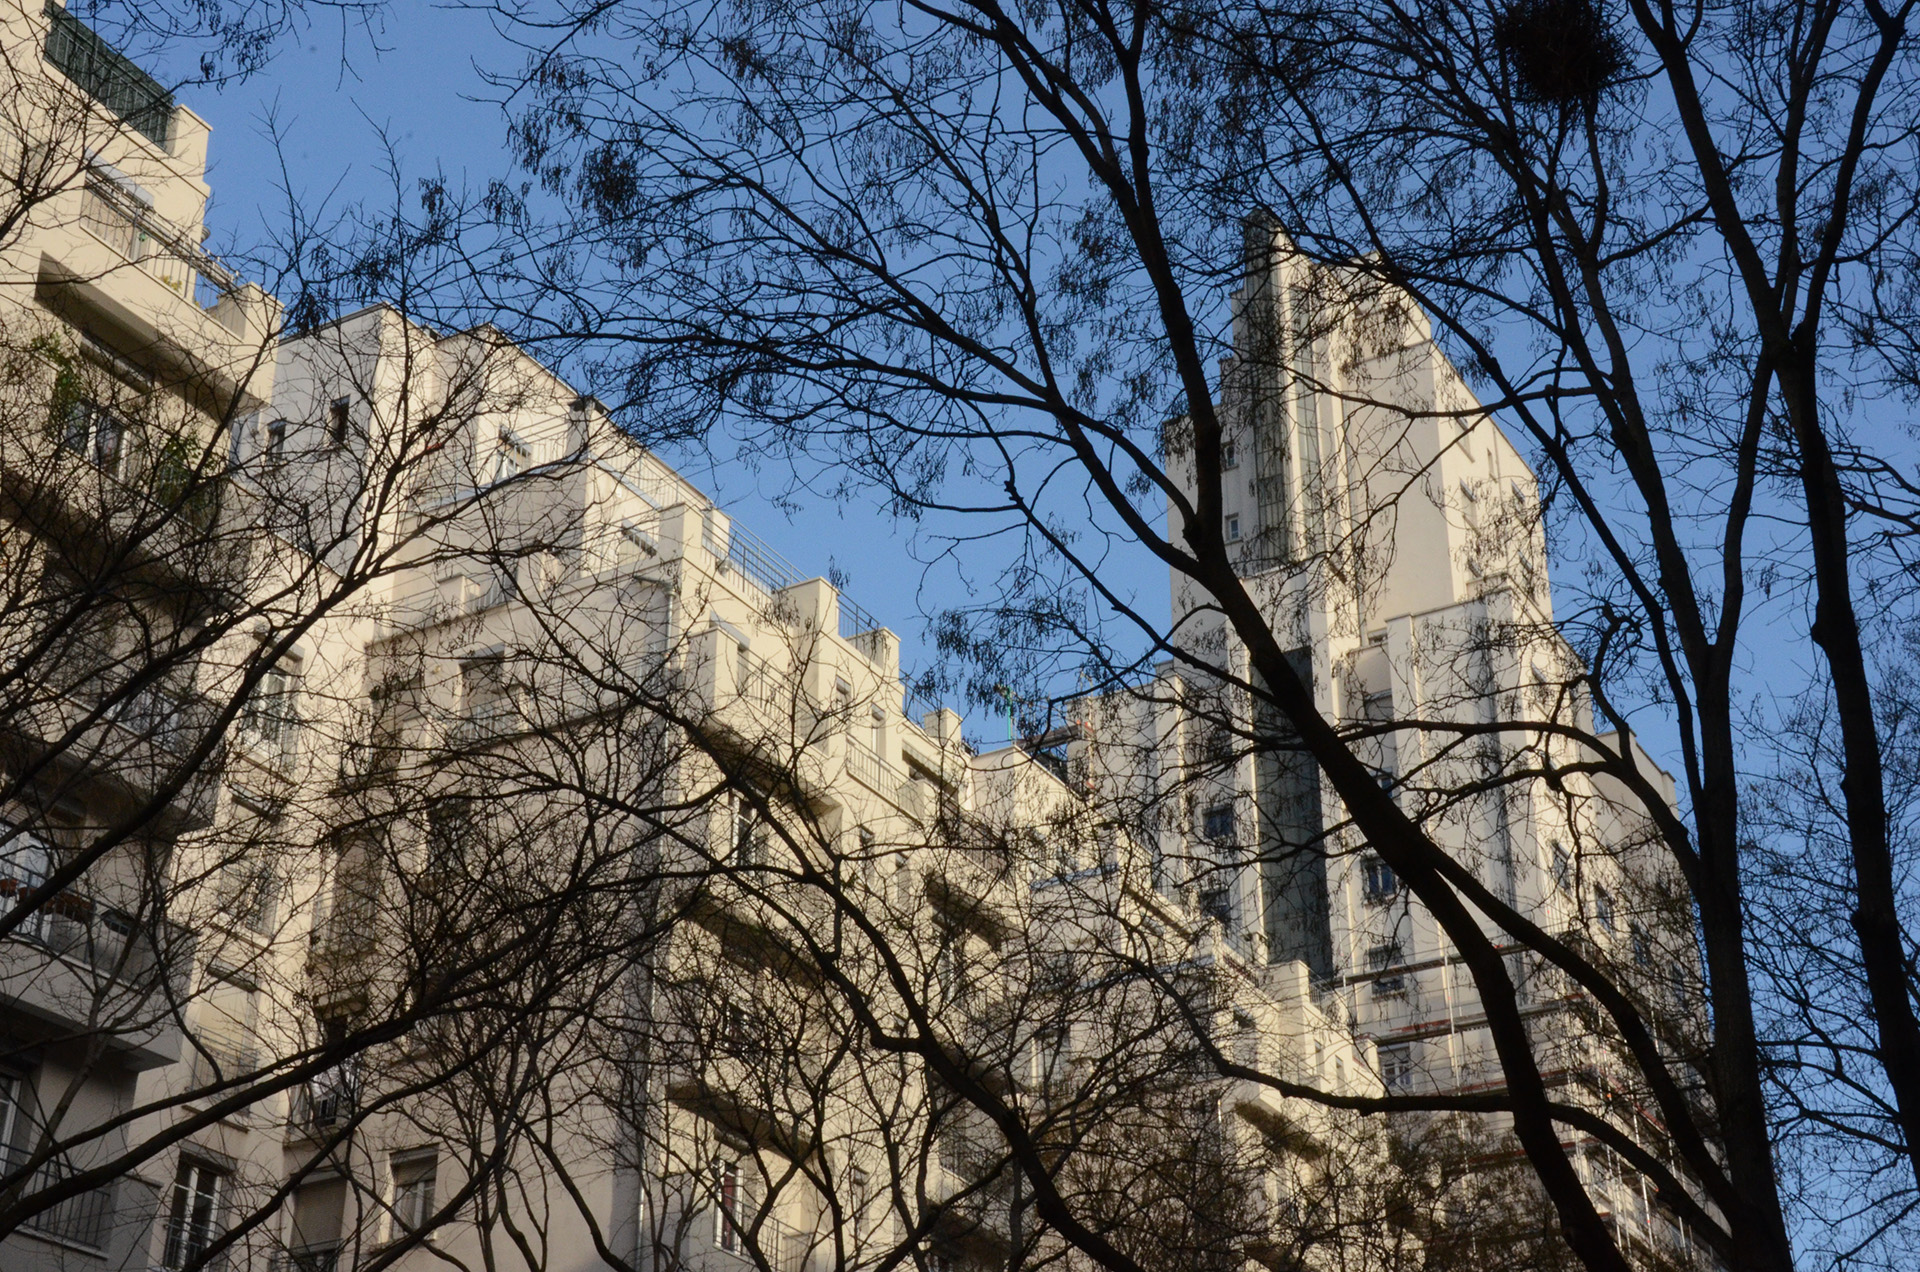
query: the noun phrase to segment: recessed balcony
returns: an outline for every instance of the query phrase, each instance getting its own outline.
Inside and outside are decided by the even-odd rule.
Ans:
[[[192,941],[183,928],[168,922],[158,926],[112,907],[83,889],[68,887],[44,900],[0,941],[0,997],[28,1033],[58,1038],[62,1033],[99,1041],[128,1068],[138,1072],[174,1062],[180,1057],[181,1030],[166,1006],[169,982],[178,993]],[[12,909],[46,882],[43,875],[14,863],[0,866],[0,908]]]
[[[236,399],[249,408],[262,406],[271,390],[271,358],[265,354],[278,321],[279,303],[255,285],[241,282],[227,267],[199,247],[194,234],[165,220],[144,201],[139,190],[104,170],[93,170],[75,187],[51,201],[47,227],[40,236],[39,286],[44,300],[128,358],[192,388],[214,414],[224,414]]]

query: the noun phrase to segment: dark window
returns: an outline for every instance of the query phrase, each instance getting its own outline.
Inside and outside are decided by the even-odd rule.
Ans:
[[[263,446],[264,456],[269,463],[279,463],[283,461],[286,453],[286,444],[289,422],[283,418],[270,421],[267,426]]]
[[[749,805],[744,798],[736,797],[733,817],[731,855],[732,864],[745,868],[754,868],[766,864],[769,830],[758,812]]]
[[[330,445],[337,447],[342,446],[346,443],[350,426],[350,406],[349,399],[343,397],[334,400],[330,403],[328,411],[328,437]]]
[[[68,410],[62,441],[63,446],[86,459],[106,473],[118,475],[125,434],[125,423],[111,412],[93,402],[81,400],[73,403]]]
[[[1378,855],[1368,854],[1362,861],[1364,897],[1371,902],[1386,902],[1397,896],[1399,891],[1398,879],[1394,871]]]
[[[1574,865],[1572,857],[1565,846],[1557,841],[1551,845],[1551,859],[1553,876],[1556,886],[1563,891],[1571,892],[1574,885]]]
[[[1208,840],[1220,842],[1233,840],[1236,832],[1235,810],[1231,803],[1222,803],[1207,808],[1203,815],[1203,834]]]
[[[715,1243],[724,1251],[737,1254],[741,1249],[741,1184],[739,1163],[729,1162],[715,1166],[716,1220]]]
[[[1384,974],[1376,975],[1373,984],[1376,995],[1397,994],[1403,992],[1406,988],[1404,972],[1396,970],[1406,957],[1398,941],[1376,944],[1370,948],[1368,959],[1371,971]]]
[[[1596,887],[1594,893],[1594,905],[1596,921],[1609,933],[1616,930],[1614,901],[1609,891],[1604,887]]]

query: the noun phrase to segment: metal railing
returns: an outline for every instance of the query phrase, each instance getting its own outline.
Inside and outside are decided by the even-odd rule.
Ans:
[[[98,1250],[105,1250],[113,1219],[112,1185],[104,1185],[71,1196],[23,1221],[21,1227],[71,1244]],[[55,1185],[66,1173],[56,1161],[44,1163],[34,1171],[22,1193],[27,1197]],[[5,1153],[5,1177],[10,1178],[25,1165],[26,1153],[16,1149]]]
[[[342,1265],[342,1245],[338,1241],[297,1247],[275,1253],[269,1265],[272,1272],[338,1272]]]
[[[92,897],[70,887],[47,898],[6,935],[8,939],[26,942],[126,981],[152,970],[157,962],[155,949],[133,919],[125,914],[98,906]],[[0,863],[0,907],[11,909],[45,883],[44,873],[12,863]]]
[[[121,120],[165,149],[169,145],[175,104],[171,93],[55,0],[48,0],[44,12],[50,23],[45,45],[46,60]]]
[[[237,279],[224,265],[191,243],[179,232],[104,174],[91,174],[81,192],[80,223],[139,269],[203,310],[213,310],[237,284]]]
[[[878,793],[890,798],[895,798],[904,776],[897,772],[866,743],[849,736],[846,748],[846,766],[849,773]]]
[[[724,1216],[717,1216],[716,1249],[722,1255],[757,1268],[762,1258],[770,1272],[805,1272],[811,1251],[819,1242],[814,1236],[768,1215],[757,1220],[744,1220],[737,1228]],[[759,1227],[748,1235],[756,1221]]]
[[[733,522],[725,533],[725,543],[721,544],[721,533],[710,516],[705,523],[702,537],[703,547],[726,567],[738,573],[770,595],[811,578],[756,535]],[[882,629],[881,621],[842,593],[839,598],[838,634],[844,639]]]

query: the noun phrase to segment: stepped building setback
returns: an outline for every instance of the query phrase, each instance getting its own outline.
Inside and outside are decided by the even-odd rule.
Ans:
[[[1138,690],[1089,702],[1059,735],[982,751],[902,674],[898,637],[828,581],[792,565],[500,331],[434,331],[385,306],[284,332],[280,303],[203,251],[207,125],[59,3],[3,0],[0,228],[0,571],[0,776],[0,1264],[9,1272],[345,1272],[359,1268],[822,1272],[855,1267],[990,1268],[1044,1251],[1030,1177],[986,1107],[1195,1171],[1176,1190],[1230,1201],[1248,1227],[1156,1235],[1183,1267],[1320,1266],[1258,1227],[1274,1215],[1300,1230],[1336,1155],[1356,1170],[1385,1160],[1341,1115],[1219,1064],[1345,1095],[1489,1089],[1500,1081],[1468,981],[1430,920],[1343,822],[1335,799],[1228,685],[1246,661],[1195,595],[1173,589],[1181,637],[1225,655],[1219,681],[1171,666]],[[1524,709],[1587,724],[1552,608],[1532,473],[1441,357],[1417,315],[1306,308],[1329,289],[1276,264],[1236,297],[1240,355],[1222,370],[1231,446],[1226,537],[1332,720],[1492,719]],[[1404,728],[1370,735],[1375,768],[1502,897],[1540,924],[1615,951],[1684,1014],[1696,990],[1693,962],[1608,788],[1505,781],[1539,739],[1502,736],[1439,752]],[[1576,994],[1536,970],[1530,1010],[1557,1083],[1613,1118],[1635,1117],[1629,1084]],[[1582,1155],[1594,1194],[1653,1251],[1685,1251],[1686,1235],[1604,1151]],[[1060,1185],[1124,1195],[1149,1186],[1063,1174]]]

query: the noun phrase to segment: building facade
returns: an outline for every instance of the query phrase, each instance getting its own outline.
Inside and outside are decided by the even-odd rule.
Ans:
[[[1538,481],[1441,352],[1417,306],[1397,291],[1299,261],[1279,234],[1249,229],[1249,276],[1234,298],[1235,356],[1221,365],[1223,534],[1241,576],[1327,719],[1337,723],[1403,810],[1521,918],[1591,954],[1647,1003],[1672,1054],[1698,1054],[1701,1001],[1690,919],[1677,881],[1657,866],[1639,792],[1569,770],[1581,744],[1551,730],[1565,726],[1607,753],[1624,747],[1643,778],[1672,808],[1674,785],[1637,744],[1597,725],[1581,659],[1555,624]],[[1085,704],[1068,749],[1088,784],[1122,805],[1156,851],[1160,887],[1213,917],[1247,958],[1314,985],[1375,1045],[1381,1083],[1392,1094],[1495,1092],[1505,1084],[1473,983],[1451,941],[1352,825],[1310,759],[1288,746],[1289,729],[1258,707],[1244,650],[1194,583],[1172,576],[1173,627],[1198,657],[1132,692]],[[1537,1058],[1557,1095],[1616,1119],[1646,1143],[1662,1136],[1623,1049],[1585,995],[1481,916],[1484,930],[1512,950]],[[1626,1241],[1654,1257],[1695,1258],[1686,1226],[1655,1205],[1648,1182],[1589,1139],[1575,1158],[1597,1201]],[[1194,476],[1176,421],[1171,465],[1191,496]]]
[[[1375,1213],[1336,1214],[1332,1198],[1384,1162],[1385,1144],[1287,1084],[1350,1097],[1494,1081],[1469,990],[1436,930],[1341,822],[1309,765],[1235,741],[1273,732],[1231,693],[1232,645],[1177,588],[1180,627],[1224,660],[1218,681],[1170,668],[1144,691],[1093,704],[1059,737],[981,750],[901,675],[898,637],[829,582],[790,564],[526,351],[492,329],[434,331],[382,306],[283,333],[278,303],[200,251],[207,127],[57,3],[4,9],[11,207],[4,241],[5,647],[0,962],[0,1259],[8,1269],[696,1269],[965,1268],[1060,1258],[1059,1214],[1151,1265],[1398,1267]],[[1304,293],[1278,271],[1241,295],[1243,359],[1224,376],[1240,463],[1226,531],[1335,719],[1469,718],[1495,702],[1558,693],[1576,660],[1553,627],[1533,478],[1414,323],[1373,353],[1359,308],[1278,361],[1253,352]],[[1512,784],[1438,809],[1449,842],[1516,906],[1689,981],[1639,883],[1619,799]],[[1475,790],[1525,747],[1428,755],[1419,736],[1384,729],[1370,740],[1382,779],[1409,793]],[[1542,980],[1540,1019],[1573,1075],[1596,1071],[1562,995]],[[1359,398],[1424,405],[1339,413]]]

